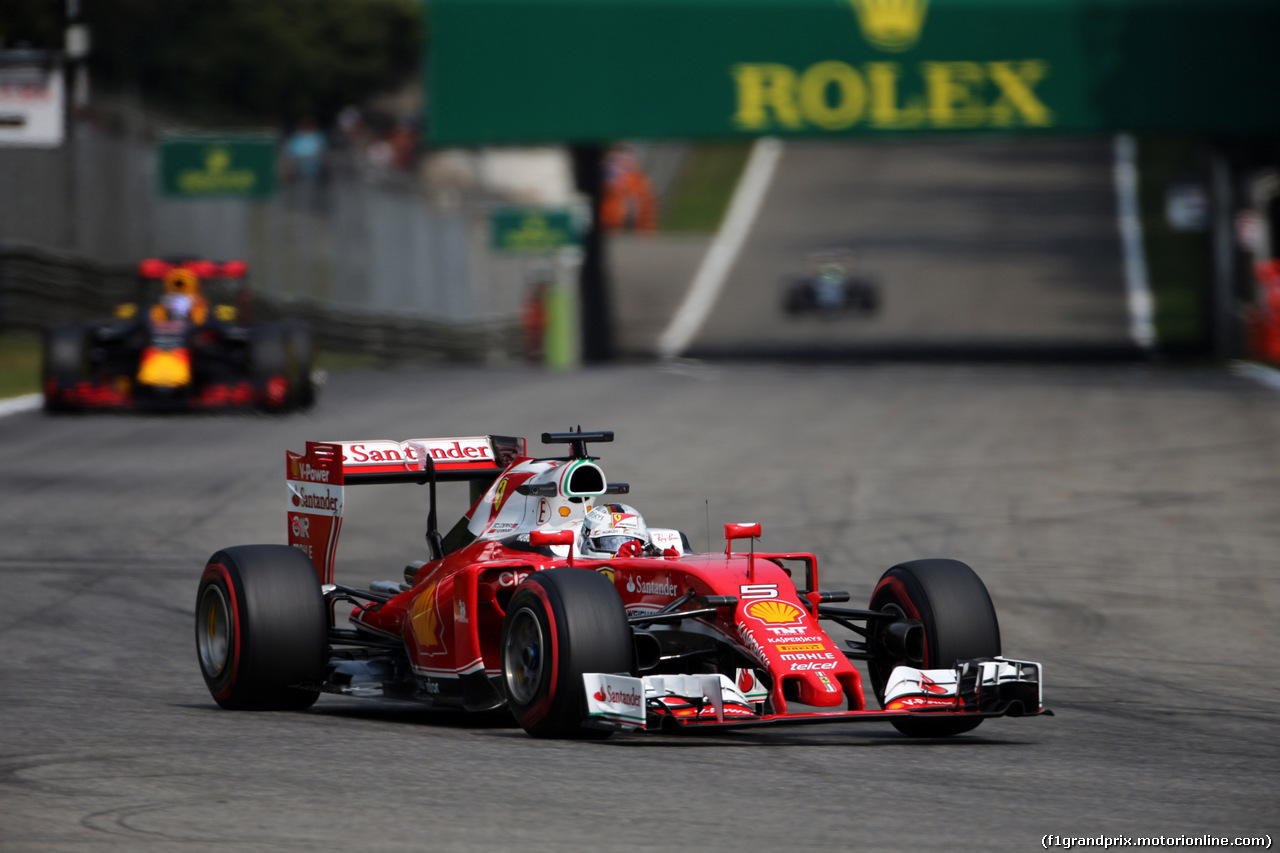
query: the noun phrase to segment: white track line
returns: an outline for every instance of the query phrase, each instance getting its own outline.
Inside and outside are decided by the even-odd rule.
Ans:
[[[42,394],[35,393],[17,397],[0,400],[0,418],[21,412],[33,410],[40,407],[42,403]]]
[[[676,358],[686,349],[705,321],[756,217],[767,191],[783,148],[781,141],[774,138],[760,138],[754,143],[747,164],[736,188],[727,213],[692,282],[690,288],[672,320],[657,342],[657,352],[664,359]]]
[[[1150,292],[1143,243],[1142,226],[1138,208],[1138,172],[1136,164],[1136,143],[1132,135],[1122,134],[1115,138],[1114,180],[1117,199],[1117,217],[1123,252],[1125,281],[1130,322],[1130,337],[1139,346],[1147,350],[1155,345],[1155,334],[1153,322],[1153,300]]]
[[[1272,390],[1280,390],[1280,372],[1274,368],[1250,362],[1236,361],[1231,364],[1231,369],[1233,373],[1250,379],[1259,383]]]

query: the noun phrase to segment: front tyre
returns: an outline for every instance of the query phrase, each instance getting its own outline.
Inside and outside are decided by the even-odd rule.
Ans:
[[[873,592],[869,606],[870,610],[889,611],[923,623],[923,661],[909,661],[882,655],[868,662],[868,670],[876,696],[883,707],[885,687],[895,666],[904,665],[938,669],[955,667],[956,661],[998,657],[1001,652],[999,627],[993,604],[983,582],[969,566],[959,561],[944,559],[927,559],[903,563],[885,572]],[[981,724],[981,719],[919,716],[892,722],[901,733],[915,737],[945,737],[969,731]],[[873,646],[883,648],[884,622],[869,625]]]
[[[300,550],[284,545],[251,545],[224,549],[212,555],[201,578],[197,595],[195,629],[198,661],[210,693],[220,706],[234,710],[303,710],[317,700],[327,661],[328,616],[315,567]]]
[[[572,568],[554,568],[531,574],[510,599],[501,635],[503,682],[509,708],[518,723],[532,736],[543,738],[607,738],[608,731],[581,727],[586,715],[586,700],[582,677],[585,672],[630,673],[634,656],[632,634],[620,596],[608,578],[596,572]]]

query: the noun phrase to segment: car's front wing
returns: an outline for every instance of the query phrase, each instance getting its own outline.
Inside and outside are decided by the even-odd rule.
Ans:
[[[786,713],[767,713],[760,694],[742,691],[725,675],[671,675],[635,677],[596,673],[583,674],[589,725],[615,729],[705,730],[771,725],[796,725],[843,722],[877,722],[923,715],[963,716],[976,718],[1051,715],[1043,706],[1040,664],[999,658],[993,660],[963,661],[950,670],[918,670],[903,666],[894,669],[886,686],[884,710],[805,711]]]
[[[135,384],[124,377],[78,381],[71,385],[47,387],[45,393],[52,404],[59,407],[90,410],[151,411],[176,411],[181,410],[202,411],[228,409],[233,410],[264,408],[278,408],[283,399],[281,394],[272,394],[270,389],[265,390],[249,380],[204,383],[195,389],[184,388],[140,394]]]

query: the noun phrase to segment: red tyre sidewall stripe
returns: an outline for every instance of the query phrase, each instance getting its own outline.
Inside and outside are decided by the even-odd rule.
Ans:
[[[537,597],[541,602],[549,629],[550,637],[546,639],[546,645],[550,647],[549,651],[544,648],[544,661],[551,666],[550,679],[545,692],[529,710],[527,715],[528,725],[536,724],[547,716],[555,699],[560,665],[558,628],[555,617],[556,611],[552,606],[546,590],[540,582],[527,583],[526,589]]]
[[[882,579],[873,592],[873,599],[883,589],[887,589],[891,594],[897,604],[902,607],[905,614],[910,618],[919,620],[923,623],[919,613],[903,582],[900,578],[891,575]],[[926,634],[924,649],[924,668],[928,670],[930,662],[929,638]]]
[[[232,691],[237,681],[239,664],[241,660],[240,649],[242,630],[237,591],[228,570],[221,564],[208,564],[205,569],[201,581],[212,580],[221,580],[223,587],[226,591],[231,612],[233,641],[229,663],[229,676],[224,686],[213,693],[215,699],[225,699]]]

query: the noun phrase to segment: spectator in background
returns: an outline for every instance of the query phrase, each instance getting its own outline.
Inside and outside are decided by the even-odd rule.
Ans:
[[[419,135],[416,122],[410,119],[394,119],[384,116],[374,124],[382,128],[364,148],[365,159],[367,164],[377,170],[408,172],[413,172],[417,166],[419,150]]]
[[[391,147],[393,165],[401,171],[413,171],[416,165],[418,144],[418,135],[416,123],[409,119],[401,119],[388,137],[388,141]]]
[[[327,147],[326,137],[317,125],[314,119],[308,117],[301,120],[295,130],[287,138],[285,148],[286,155],[291,162],[296,174],[310,185],[317,185],[322,177],[324,153]]]
[[[343,146],[362,146],[367,144],[369,140],[369,130],[360,109],[353,105],[348,105],[339,111],[336,121],[338,133],[339,144]]]
[[[650,232],[657,230],[657,205],[650,181],[642,169],[632,146],[623,144],[613,149],[608,156],[605,166],[605,191],[601,206],[601,222],[607,230],[629,229]]]

